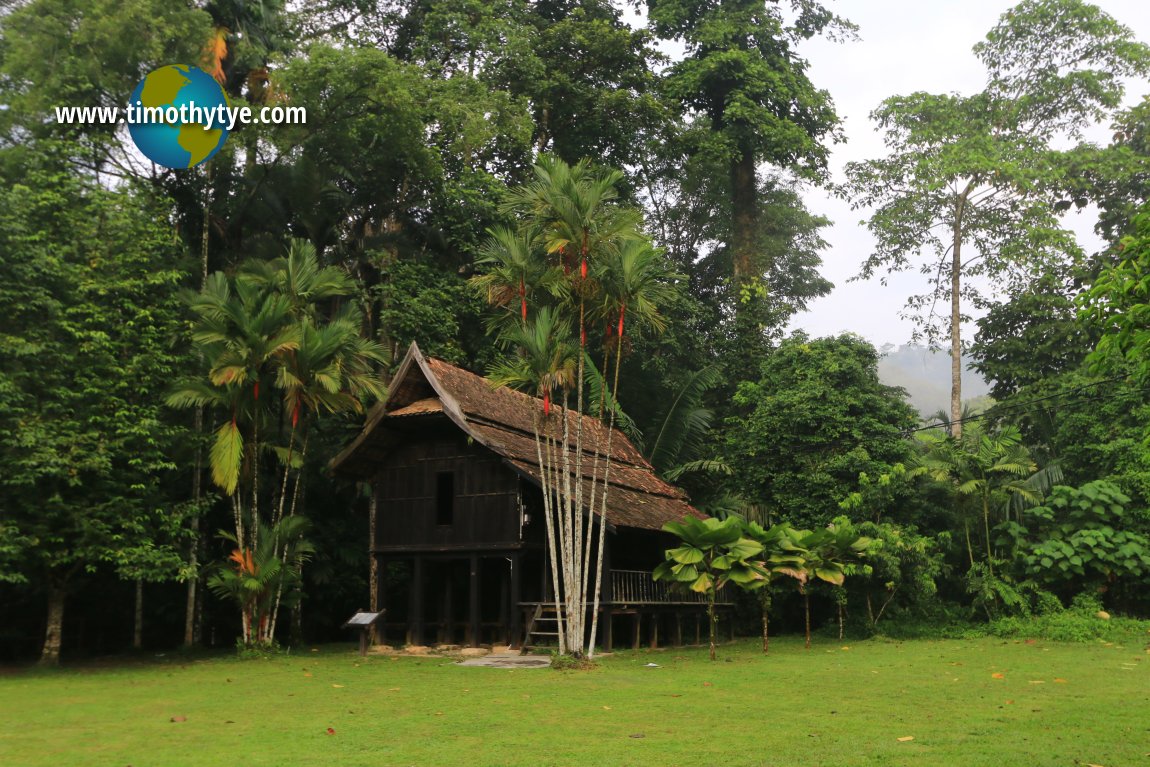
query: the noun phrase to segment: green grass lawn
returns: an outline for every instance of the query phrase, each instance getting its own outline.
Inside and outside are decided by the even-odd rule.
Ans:
[[[0,675],[0,765],[11,767],[57,766],[306,765],[692,765],[696,767],[754,765],[991,765],[995,767],[1092,764],[1116,767],[1150,764],[1150,656],[1144,646],[1149,635],[1124,644],[1067,644],[994,640],[832,643],[823,639],[807,652],[799,639],[776,640],[766,658],[749,642],[725,646],[714,664],[700,648],[616,653],[591,671],[458,667],[445,658],[360,658],[347,646],[334,646],[269,660],[240,661],[230,658],[187,661],[178,658],[49,672],[15,671]]]

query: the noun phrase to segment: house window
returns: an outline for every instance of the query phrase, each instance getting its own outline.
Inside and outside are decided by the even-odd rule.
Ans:
[[[436,475],[436,525],[449,526],[453,524],[455,495],[454,476],[453,472],[441,472]]]

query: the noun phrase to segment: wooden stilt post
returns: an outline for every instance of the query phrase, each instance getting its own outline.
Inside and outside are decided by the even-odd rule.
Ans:
[[[522,614],[520,605],[521,597],[521,556],[518,552],[511,556],[511,610],[510,614],[511,626],[509,643],[514,647],[519,647],[521,643],[521,620]]]
[[[443,599],[440,608],[440,620],[437,633],[437,642],[441,644],[453,644],[454,635],[454,611],[452,582],[450,577],[451,566],[444,568],[447,573],[444,583]]]
[[[471,554],[470,559],[469,630],[469,643],[471,647],[478,647],[480,643],[480,561],[477,554]]]
[[[413,561],[412,596],[408,643],[414,645],[422,645],[424,636],[424,564],[422,556],[416,555]]]
[[[381,554],[371,554],[376,564],[375,571],[375,581],[374,600],[371,606],[371,611],[379,613],[386,611],[387,596],[385,588],[385,576],[387,565],[387,559]],[[386,644],[386,625],[384,621],[373,624],[370,630],[371,635],[370,640],[372,644]]]
[[[658,649],[658,638],[659,622],[660,616],[658,612],[652,612],[650,623],[650,633],[649,644],[651,649]]]
[[[498,624],[499,628],[492,638],[492,642],[501,641],[506,647],[511,645],[509,599],[510,582],[509,561],[508,559],[508,569],[501,569],[500,579]]]
[[[682,647],[682,616],[681,612],[675,611],[675,632],[674,647]]]
[[[640,646],[641,620],[641,614],[637,609],[633,616],[633,649],[637,650]]]

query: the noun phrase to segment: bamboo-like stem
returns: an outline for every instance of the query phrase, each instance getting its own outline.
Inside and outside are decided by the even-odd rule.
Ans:
[[[292,500],[289,508],[288,517],[293,517],[296,513],[300,490],[303,479],[303,470],[302,466],[306,465],[306,456],[307,444],[309,435],[305,432],[301,447],[301,469],[297,474],[292,493]],[[282,597],[283,583],[282,578],[277,585],[276,594],[270,620],[269,637],[274,637],[278,620],[278,615]],[[290,542],[285,540],[282,544],[280,558],[284,567],[288,566],[286,560]],[[302,570],[302,561],[297,561],[294,565],[298,575]],[[286,475],[282,492],[286,495]],[[283,517],[277,515],[276,527]],[[280,508],[282,514],[283,498],[281,494]],[[295,428],[293,425],[292,434],[292,440],[295,435]],[[290,458],[288,464],[290,468]]]
[[[234,521],[236,528],[236,539],[238,548],[241,552],[245,550],[246,537],[242,511],[242,501],[238,489],[231,497]]]
[[[550,443],[550,434],[545,419],[543,423],[544,438],[541,438],[539,425],[540,417],[538,412],[534,412],[537,454],[540,468],[540,475],[543,494],[544,515],[551,565],[552,582],[557,616],[557,630],[560,654],[565,654],[566,650],[563,615],[559,609],[560,589],[559,573],[560,561],[557,554],[557,540],[559,532],[556,528],[557,519],[554,514],[554,507],[550,477],[551,456]],[[547,461],[544,460],[544,442],[547,447]]]
[[[607,439],[600,520],[600,534],[596,566],[596,578],[592,616],[590,642],[592,657],[594,645],[597,636],[598,620],[603,573],[604,550],[608,521],[607,498],[608,498],[612,443],[617,406],[611,406]],[[620,333],[617,340],[615,367],[611,396],[617,391],[620,369],[622,334]],[[604,391],[602,399],[606,399],[607,393]],[[604,390],[606,387],[606,382],[604,377]]]
[[[588,508],[588,523],[591,528],[588,533],[585,559],[589,568],[591,560],[591,549],[593,538],[599,474],[600,452],[601,444],[595,431],[594,458],[592,467]],[[600,573],[596,569],[596,581],[591,620],[591,632],[589,636],[588,657],[593,659],[599,612],[598,583]],[[603,365],[601,369],[601,385],[597,419],[601,424],[607,394],[606,387],[607,366],[609,362],[609,345],[604,343]],[[606,534],[606,521],[600,516],[599,533],[601,542]],[[602,546],[600,545],[599,559],[602,559]],[[588,581],[592,580],[588,573]]]
[[[574,508],[574,497],[572,486],[570,447],[570,412],[568,408],[569,394],[565,388],[563,396],[563,420],[561,457],[563,478],[562,483],[564,522],[566,530],[566,546],[564,552],[564,594],[567,616],[568,650],[576,656],[581,654],[583,641],[581,636],[582,622],[579,600],[579,581],[577,559],[576,555],[579,550],[579,537],[580,525],[576,522],[579,515],[578,510]]]
[[[281,483],[278,505],[273,520],[273,528],[282,519],[287,491],[295,438],[296,434],[296,424],[293,423],[290,433],[287,457],[285,461],[283,476]]]
[[[578,579],[576,597],[579,615],[579,638],[580,654],[585,653],[583,627],[585,607],[587,603],[587,588],[589,561],[585,552],[589,551],[590,535],[593,520],[589,519],[585,530],[584,515],[582,469],[583,463],[583,418],[585,382],[584,341],[586,332],[585,317],[585,300],[581,292],[580,301],[579,328],[580,345],[577,366],[577,405],[576,410],[574,511],[576,515],[578,532],[575,551],[578,559]],[[586,247],[584,246],[584,264],[586,257]]]

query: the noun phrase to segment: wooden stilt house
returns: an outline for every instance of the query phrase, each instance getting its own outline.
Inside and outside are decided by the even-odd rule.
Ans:
[[[373,610],[387,609],[383,633],[388,642],[411,644],[519,645],[539,638],[548,609],[554,611],[532,414],[543,409],[540,400],[505,388],[494,388],[486,379],[439,360],[425,357],[413,343],[390,386],[388,398],[371,411],[361,434],[331,462],[336,474],[372,484],[370,549],[376,575]],[[611,439],[612,465],[600,624],[602,644],[609,649],[620,631],[625,631],[628,645],[657,644],[661,635],[681,644],[684,630],[697,639],[705,607],[698,595],[671,590],[666,583],[652,581],[651,572],[675,540],[660,529],[664,523],[697,514],[682,491],[660,479],[628,439],[617,431]],[[584,416],[583,482],[587,482],[596,461],[605,459],[608,429],[596,419]]]

